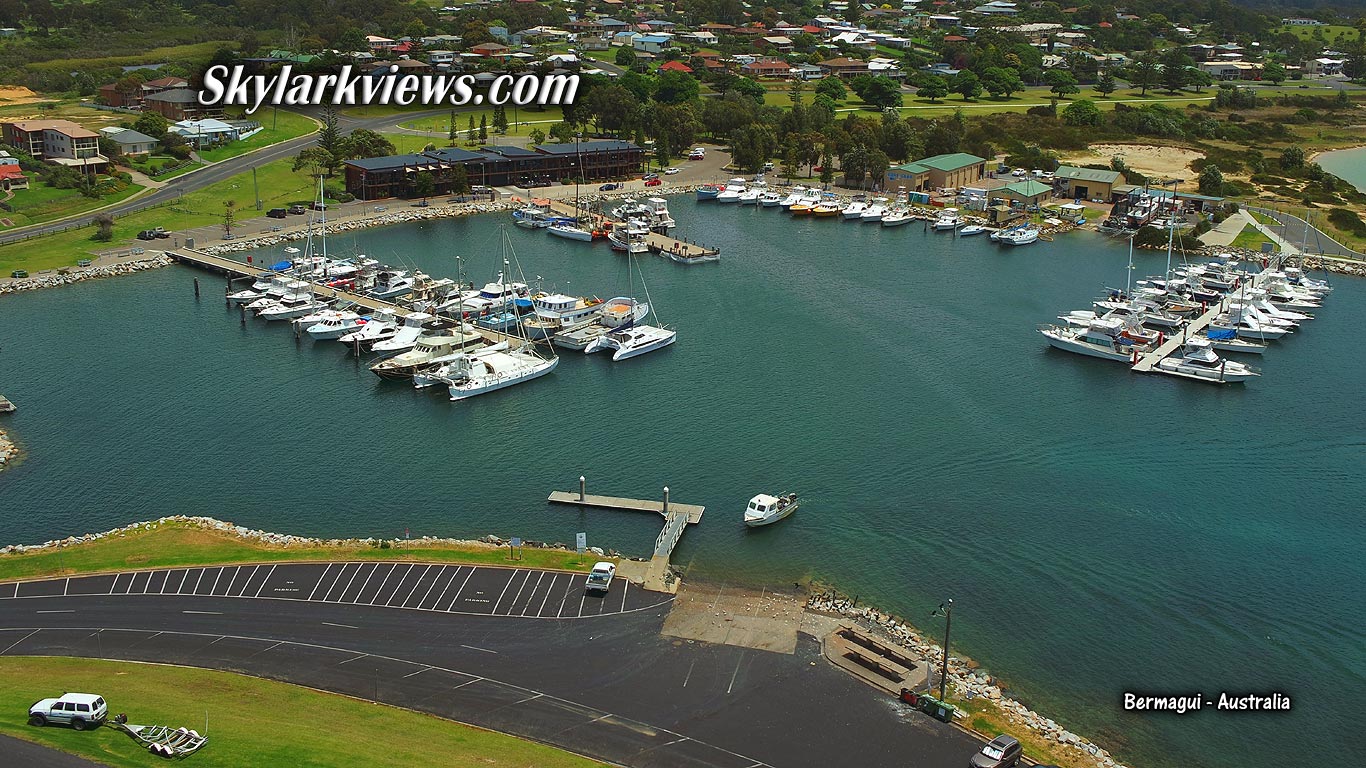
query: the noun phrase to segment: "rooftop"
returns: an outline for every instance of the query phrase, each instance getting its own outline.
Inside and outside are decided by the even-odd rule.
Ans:
[[[1075,180],[1097,182],[1114,184],[1120,179],[1120,172],[1111,170],[1104,170],[1083,168],[1063,165],[1059,167],[1055,173],[1056,178]]]

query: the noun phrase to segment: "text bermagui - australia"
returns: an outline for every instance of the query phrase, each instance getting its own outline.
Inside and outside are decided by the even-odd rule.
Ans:
[[[279,73],[270,75],[249,75],[242,66],[215,65],[206,70],[198,96],[201,104],[247,106],[246,113],[252,114],[265,104],[280,106],[383,104],[441,106],[458,106],[483,104],[524,106],[573,104],[580,80],[577,75],[498,75],[484,92],[473,75],[421,74],[399,74],[396,65],[377,76],[355,72],[351,65],[344,65],[338,73],[316,74],[294,73],[291,65],[285,65]]]

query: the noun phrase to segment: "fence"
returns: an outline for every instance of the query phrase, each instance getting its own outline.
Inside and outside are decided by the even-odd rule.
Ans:
[[[1298,216],[1277,210],[1254,206],[1245,206],[1248,211],[1262,214],[1275,220],[1281,227],[1280,235],[1287,242],[1310,254],[1322,253],[1326,257],[1354,260],[1366,260],[1366,254],[1353,250],[1307,222]]]

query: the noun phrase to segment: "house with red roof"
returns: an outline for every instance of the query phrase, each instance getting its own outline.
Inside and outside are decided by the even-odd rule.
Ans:
[[[658,67],[658,71],[665,72],[672,71],[681,72],[689,74],[693,73],[693,69],[680,61],[668,61]]]

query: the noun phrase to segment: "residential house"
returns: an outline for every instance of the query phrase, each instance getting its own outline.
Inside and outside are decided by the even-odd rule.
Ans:
[[[118,154],[122,156],[142,156],[149,155],[156,150],[158,140],[152,137],[134,130],[115,126],[99,129],[104,138],[115,143],[118,147]]]
[[[678,39],[694,42],[702,46],[714,46],[718,43],[719,39],[713,32],[705,30],[694,31],[696,32],[679,33]]]
[[[825,76],[824,70],[819,66],[807,63],[803,63],[792,67],[793,76],[803,81],[819,80]]]
[[[632,41],[632,47],[637,51],[641,51],[656,54],[673,47],[672,35],[656,34],[637,36]]]
[[[121,88],[117,82],[99,86],[97,90],[97,102],[106,106],[124,108],[138,108],[141,103],[141,91],[136,88]]]
[[[662,64],[658,67],[658,71],[663,72],[675,71],[687,74],[692,74],[694,70],[692,68],[680,61],[669,61]]]
[[[490,58],[499,57],[505,57],[512,51],[509,47],[499,43],[491,42],[488,42],[470,47],[470,52],[482,57]]]
[[[430,49],[445,49],[458,47],[463,40],[459,35],[433,35],[423,37],[421,41],[424,47]]]
[[[19,160],[11,155],[8,151],[0,150],[0,187],[7,190],[29,189],[29,179],[20,167]]]
[[[756,41],[756,46],[766,49],[781,52],[790,52],[793,47],[793,41],[787,37],[783,36],[765,36]]]
[[[949,14],[931,14],[927,20],[929,26],[940,28],[956,28],[960,25],[961,21],[959,17]]]
[[[953,153],[933,156],[891,168],[886,171],[884,188],[890,190],[903,187],[910,191],[929,191],[937,189],[954,189],[970,185],[985,178],[985,159],[967,153]]]
[[[773,58],[765,58],[748,62],[741,67],[741,72],[748,77],[757,78],[785,78],[790,76],[792,67],[786,60]]]
[[[1126,184],[1126,179],[1122,172],[1110,170],[1091,169],[1065,165],[1059,167],[1055,172],[1054,184],[1059,196],[1079,200],[1099,200],[1103,202],[1111,202],[1115,185]]]
[[[647,21],[642,24],[651,32],[673,32],[676,26],[674,22],[656,19]]]
[[[433,68],[440,69],[448,68],[455,62],[455,53],[450,50],[432,50],[428,52],[428,62]]]
[[[1289,26],[1325,26],[1325,23],[1316,19],[1312,19],[1300,17],[1282,18],[1282,24]]]
[[[380,36],[370,35],[366,37],[366,42],[371,51],[377,53],[385,53],[393,49],[397,44],[396,40]]]
[[[596,20],[597,22],[609,36],[627,30],[629,26],[626,22],[609,17],[601,17]]]
[[[168,131],[183,136],[196,150],[225,143],[239,139],[241,135],[241,129],[233,124],[213,118],[205,118],[196,120],[181,120],[168,127]]]
[[[53,119],[9,122],[3,124],[3,135],[5,143],[23,150],[35,158],[54,164],[79,168],[88,173],[102,172],[108,165],[108,158],[100,154],[98,144],[99,134],[68,120]]]
[[[612,37],[612,44],[621,47],[630,47],[635,48],[635,41],[643,36],[638,32],[627,30],[615,33]]]
[[[720,35],[727,34],[735,29],[734,25],[715,23],[708,23],[700,26],[699,31],[709,32],[715,35]]]
[[[189,88],[176,88],[148,95],[143,100],[143,111],[156,112],[171,121],[177,121],[221,114],[221,108],[214,106],[207,107],[200,104],[197,91]]]
[[[1261,65],[1252,62],[1240,61],[1215,61],[1199,63],[1199,69],[1208,73],[1215,79],[1228,81],[1235,80],[1259,80],[1262,69]]]
[[[1303,68],[1304,74],[1313,76],[1330,77],[1342,76],[1346,60],[1323,57],[1307,60]]]
[[[1004,16],[1014,16],[1019,14],[1020,10],[1015,2],[1008,2],[1005,0],[990,0],[992,1],[972,9],[972,12],[983,15]]]
[[[899,80],[904,78],[905,74],[901,69],[899,63],[895,60],[886,58],[876,57],[869,60],[867,64],[868,70],[871,75],[892,78],[890,79]]]
[[[859,60],[839,57],[820,62],[819,65],[827,75],[831,75],[845,79],[851,79],[859,75],[868,73],[868,67],[867,63]]]
[[[876,48],[876,42],[872,39],[858,32],[842,32],[830,38],[829,42],[836,44],[865,49],[870,51]]]

